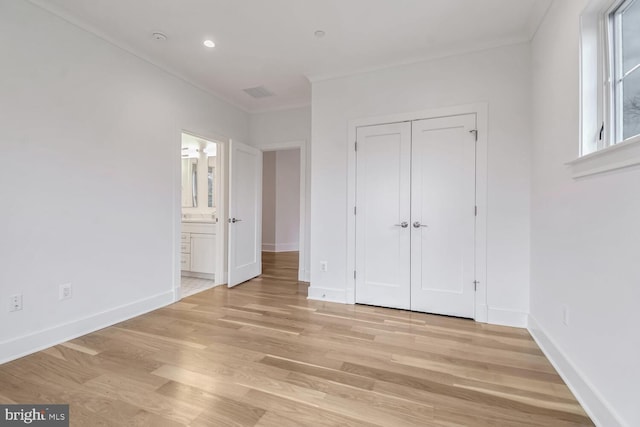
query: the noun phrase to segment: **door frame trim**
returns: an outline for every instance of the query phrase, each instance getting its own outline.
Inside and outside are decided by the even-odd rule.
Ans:
[[[475,312],[474,319],[479,322],[488,322],[487,297],[487,189],[488,163],[487,159],[488,149],[488,102],[478,103],[444,107],[412,112],[388,115],[367,117],[349,120],[348,125],[348,139],[350,146],[348,151],[347,190],[347,200],[346,213],[347,219],[346,300],[347,304],[355,304],[355,280],[353,276],[355,269],[355,248],[356,236],[355,217],[353,208],[356,204],[356,153],[354,144],[356,140],[357,128],[367,126],[469,114],[476,114],[478,137],[476,149],[476,201],[478,209],[476,220],[475,253],[475,264],[476,278],[479,282],[475,297]]]

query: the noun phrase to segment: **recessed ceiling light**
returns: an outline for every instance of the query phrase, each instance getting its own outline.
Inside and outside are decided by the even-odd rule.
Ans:
[[[321,30],[316,30],[314,34],[317,38],[321,38],[325,36],[325,31]]]
[[[203,43],[205,47],[211,48],[215,47],[215,43],[211,40],[205,40]]]
[[[165,41],[167,38],[168,37],[164,34],[160,32],[155,32],[153,33],[152,34],[152,38],[158,41]]]

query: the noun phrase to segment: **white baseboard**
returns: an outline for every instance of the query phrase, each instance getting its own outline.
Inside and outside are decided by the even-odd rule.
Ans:
[[[347,300],[346,297],[346,292],[344,289],[326,288],[322,288],[310,286],[308,289],[308,299],[315,300],[332,302],[341,303],[345,304]]]
[[[295,241],[297,242],[287,243],[280,243],[276,244],[276,251],[279,252],[284,252],[299,251],[299,242]]]
[[[174,291],[172,290],[163,293],[127,304],[93,315],[49,328],[20,337],[0,342],[0,347],[3,351],[0,355],[0,365],[7,362],[70,340],[143,314],[170,304],[174,302]]]
[[[282,252],[299,251],[299,245],[298,241],[293,243],[262,243],[262,250],[266,252]]]
[[[529,315],[528,322],[528,330],[545,355],[560,375],[571,391],[596,425],[602,427],[628,427],[625,424],[595,387],[591,384],[587,378],[571,361],[543,329],[533,316]]]
[[[263,243],[262,246],[262,251],[267,252],[276,252],[275,247],[276,249],[276,245],[272,243]]]
[[[487,308],[487,323],[491,324],[515,327],[527,328],[528,313],[513,310],[489,307]]]

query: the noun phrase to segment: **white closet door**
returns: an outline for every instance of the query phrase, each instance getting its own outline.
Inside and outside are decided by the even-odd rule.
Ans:
[[[411,124],[407,122],[357,128],[357,160],[356,185],[357,189],[356,242],[356,303],[406,309],[410,309],[410,170]]]
[[[412,132],[411,271],[411,310],[473,318],[474,314],[475,226],[475,177],[476,143],[475,138],[476,120],[475,114],[413,121]]]

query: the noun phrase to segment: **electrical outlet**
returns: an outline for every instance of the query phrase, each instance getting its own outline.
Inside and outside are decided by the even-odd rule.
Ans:
[[[328,262],[326,261],[321,261],[320,264],[320,268],[322,272],[327,272],[328,270]]]
[[[72,296],[72,287],[71,283],[66,283],[68,284],[64,284],[60,285],[59,290],[59,300],[70,299]]]
[[[564,325],[567,326],[569,325],[569,308],[565,305],[563,305],[562,308],[562,320]]]
[[[17,294],[10,297],[10,310],[11,312],[18,311],[22,310],[23,306],[23,300],[22,302],[23,297],[22,294]]]

